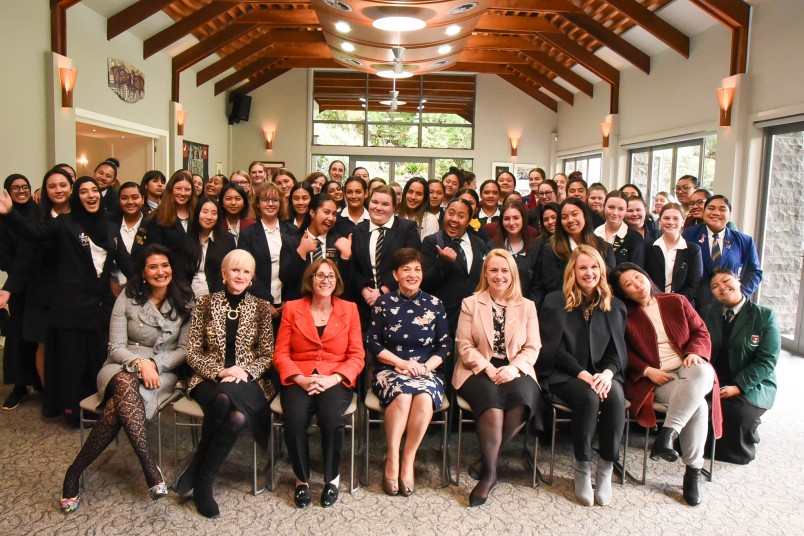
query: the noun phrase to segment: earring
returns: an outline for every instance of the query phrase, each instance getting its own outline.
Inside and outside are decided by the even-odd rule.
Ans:
[[[253,281],[250,281],[249,283],[249,287],[253,286]]]
[[[225,286],[227,283],[226,279],[224,278],[222,281],[223,285]]]

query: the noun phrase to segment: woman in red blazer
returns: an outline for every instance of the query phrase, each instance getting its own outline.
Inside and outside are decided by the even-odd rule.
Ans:
[[[280,394],[284,415],[284,430],[286,443],[296,478],[294,501],[297,507],[304,508],[310,504],[309,475],[309,451],[307,433],[311,417],[316,414],[321,436],[324,464],[325,486],[321,496],[321,504],[325,507],[332,506],[337,500],[344,425],[342,415],[351,402],[357,378],[363,368],[365,353],[362,340],[360,321],[356,305],[335,297],[343,292],[344,284],[336,265],[331,259],[323,258],[314,261],[305,271],[302,281],[302,299],[287,302],[284,306],[274,357],[274,364],[280,377],[283,388]]]
[[[698,505],[701,500],[701,471],[708,427],[709,408],[705,397],[718,385],[713,367],[709,363],[711,348],[710,336],[702,320],[685,296],[660,292],[643,269],[631,263],[621,263],[611,274],[616,291],[625,299],[628,306],[628,319],[626,327],[626,341],[628,349],[628,376],[625,386],[626,397],[631,401],[631,409],[640,425],[648,427],[656,426],[656,416],[652,406],[654,401],[668,405],[668,409],[663,426],[655,440],[651,452],[651,459],[663,459],[673,462],[681,457],[686,466],[683,482],[683,497],[689,505]],[[715,397],[714,405],[716,437],[720,435],[719,399]],[[682,448],[681,456],[674,448],[674,441],[678,438]]]

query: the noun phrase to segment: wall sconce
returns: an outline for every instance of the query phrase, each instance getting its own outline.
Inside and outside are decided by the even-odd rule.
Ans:
[[[609,139],[611,131],[612,124],[608,122],[601,122],[600,126],[602,137],[602,147],[605,148],[609,147]]]
[[[269,151],[273,149],[273,143],[275,135],[275,131],[271,130],[264,130],[264,134],[266,142],[266,150],[270,150]]]
[[[76,161],[77,163],[80,167],[84,167],[88,164],[88,160],[86,156],[87,155],[82,154]]]
[[[59,67],[59,73],[60,83],[62,91],[62,107],[69,108],[73,108],[73,91],[77,76],[77,69],[66,67]]]
[[[518,146],[520,142],[520,138],[511,137],[509,140],[510,140],[511,152],[511,156],[516,158],[517,154]]]
[[[731,116],[731,109],[733,101],[735,89],[734,87],[721,87],[717,89],[717,94],[720,110],[720,126],[724,127],[726,126],[730,126]]]
[[[184,136],[184,127],[186,120],[187,114],[187,110],[177,110],[176,113],[177,127],[178,125],[177,132],[177,136]]]

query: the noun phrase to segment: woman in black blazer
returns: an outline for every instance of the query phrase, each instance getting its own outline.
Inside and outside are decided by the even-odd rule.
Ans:
[[[392,273],[392,260],[394,252],[404,248],[421,249],[421,243],[415,222],[394,216],[395,208],[398,200],[392,186],[381,185],[376,187],[370,195],[368,212],[371,221],[363,221],[357,225],[352,235],[353,271],[353,286],[361,295],[357,302],[363,330],[367,330],[369,326],[371,308],[378,297],[397,289],[398,285]],[[376,245],[382,233],[382,241],[378,257],[376,253]]]
[[[695,306],[695,297],[703,280],[703,266],[701,248],[695,243],[684,239],[681,235],[683,230],[684,220],[682,209],[678,203],[666,203],[660,213],[659,224],[663,235],[651,244],[646,244],[646,250],[645,269],[654,283],[664,292],[670,292],[684,295]]]
[[[629,262],[643,267],[646,245],[644,238],[636,231],[628,227],[624,220],[628,205],[628,197],[617,189],[607,194],[604,205],[605,222],[595,229],[595,235],[601,238],[611,245],[617,265],[625,262]]]
[[[189,235],[191,219],[196,207],[197,202],[191,173],[184,169],[180,169],[173,174],[166,187],[159,205],[149,216],[147,227],[147,236],[148,243],[158,243],[164,245],[173,252],[180,252]]]
[[[574,486],[576,498],[585,506],[608,504],[611,498],[611,479],[614,462],[618,461],[620,444],[625,422],[625,402],[623,390],[624,372],[628,363],[624,335],[627,312],[624,304],[614,296],[606,280],[607,269],[597,249],[581,244],[570,256],[564,279],[564,290],[548,294],[543,305],[540,325],[543,344],[537,366],[539,376],[552,395],[572,409],[571,430],[575,460]],[[596,489],[592,492],[590,463],[592,452],[591,443],[597,429],[599,439],[599,458],[596,476]]]
[[[449,322],[450,336],[455,337],[462,300],[473,293],[480,280],[484,258],[488,250],[484,242],[466,230],[473,215],[473,206],[467,201],[460,198],[453,198],[446,207],[442,229],[424,239],[421,249],[424,260],[424,274],[422,286],[423,290],[439,298],[444,304]],[[471,260],[467,254],[467,249],[471,250]]]
[[[78,425],[79,401],[96,391],[95,379],[107,355],[108,333],[114,298],[110,286],[110,274],[115,264],[129,277],[133,270],[133,264],[115,225],[106,220],[101,210],[101,197],[97,182],[89,177],[82,177],[75,182],[70,202],[71,212],[49,221],[39,223],[26,219],[16,210],[12,210],[11,198],[6,194],[0,197],[0,214],[7,214],[3,220],[14,230],[34,241],[53,239],[58,249],[58,282],[51,300],[50,325],[46,346],[45,367],[45,397],[43,411],[47,417],[63,413],[71,417],[74,424]]]

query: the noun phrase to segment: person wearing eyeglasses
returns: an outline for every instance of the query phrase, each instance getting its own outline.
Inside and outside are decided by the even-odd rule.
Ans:
[[[344,282],[334,261],[325,257],[314,260],[307,268],[302,277],[302,298],[285,303],[274,355],[274,365],[279,375],[282,387],[280,398],[283,409],[285,439],[295,476],[294,504],[300,509],[308,507],[311,501],[309,481],[310,475],[308,429],[312,416],[316,415],[321,434],[325,485],[320,498],[322,507],[330,507],[337,501],[344,430],[343,414],[351,402],[359,373],[363,370],[365,354],[357,305],[337,297],[344,292]]]
[[[675,192],[679,203],[688,211],[690,208],[691,195],[699,188],[699,181],[697,177],[690,175],[684,175],[677,180],[675,188]]]

